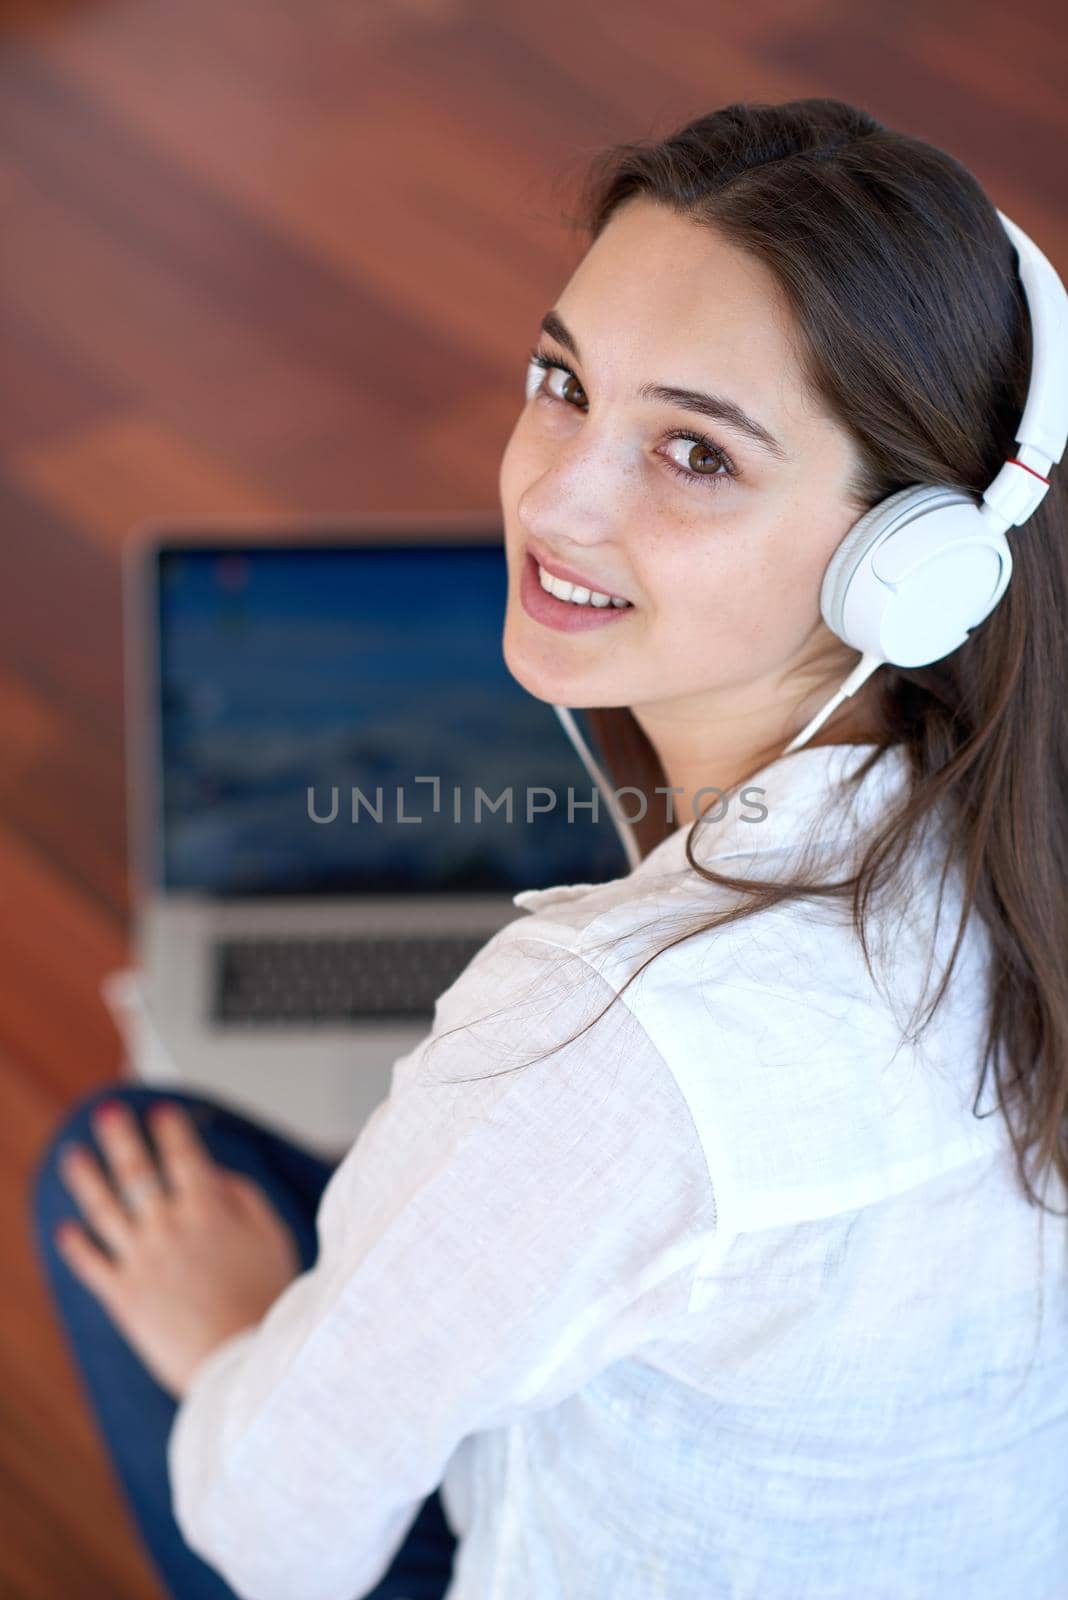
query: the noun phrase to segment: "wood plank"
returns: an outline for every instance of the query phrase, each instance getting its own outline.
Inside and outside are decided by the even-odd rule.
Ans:
[[[65,522],[0,474],[0,523],[5,533],[0,545],[0,666],[17,670],[97,736],[112,753],[121,749],[122,681],[121,618],[121,581],[117,564]]]
[[[67,1103],[67,1089],[27,1076],[23,1063],[0,1049],[0,1089],[6,1114],[0,1121],[0,1222],[7,1242],[4,1255],[5,1305],[0,1325],[0,1370],[6,1379],[17,1370],[20,1382],[0,1381],[0,1498],[6,1534],[0,1550],[0,1593],[13,1596],[114,1596],[116,1600],[149,1600],[161,1591],[147,1562],[95,1424],[36,1257],[29,1208],[31,1178],[40,1155],[51,1138]]]
[[[517,103],[561,136],[563,113],[546,105],[552,74],[529,77],[529,52],[518,51],[503,31],[492,73],[479,69],[480,29],[472,26],[444,33],[414,28],[401,47],[379,54],[371,76],[357,59],[333,89],[320,81],[283,142],[274,135],[274,102],[234,96],[232,79],[219,64],[178,45],[172,73],[161,83],[154,40],[142,17],[141,29],[104,30],[85,40],[57,42],[55,57],[69,76],[117,106],[142,139],[224,187],[231,205],[263,218],[276,237],[297,236],[305,248],[425,323],[432,348],[443,330],[456,329],[490,355],[500,352],[499,315],[508,313],[509,284],[537,272],[557,221],[527,220],[526,202],[538,203],[542,169],[531,155]],[[472,215],[495,228],[493,250],[467,235]],[[465,87],[469,78],[480,112],[472,119]],[[430,183],[423,182],[429,152],[437,152]],[[425,205],[428,189],[439,195],[435,215]],[[500,272],[498,258],[514,232],[515,238]],[[196,116],[190,115],[190,88],[196,83]],[[465,76],[465,55],[476,55]],[[414,375],[405,367],[406,389]]]
[[[120,383],[106,380],[102,374],[81,360],[76,353],[58,340],[24,308],[18,312],[4,293],[0,298],[0,368],[8,375],[18,374],[18,381],[7,383],[0,413],[0,459],[10,459],[23,450],[34,449],[88,425],[122,405],[125,391]],[[17,201],[14,185],[10,186],[4,203],[9,217]]]
[[[117,552],[139,523],[156,518],[178,521],[188,517],[246,517],[251,519],[298,514],[298,505],[268,493],[230,464],[186,440],[169,427],[138,411],[111,415],[35,449],[21,451],[13,463],[12,478],[87,534],[95,535],[106,549]]]
[[[126,963],[129,950],[124,928],[115,917],[78,891],[60,868],[0,824],[0,969],[4,974],[3,1000],[0,1009],[0,1051],[7,1051],[42,1092],[50,1092],[56,1104],[114,1075],[122,1058],[122,1044],[99,991],[104,974]]]

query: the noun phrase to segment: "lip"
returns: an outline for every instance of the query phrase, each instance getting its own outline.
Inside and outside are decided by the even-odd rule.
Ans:
[[[630,599],[619,591],[607,587],[599,582],[595,582],[558,562],[546,559],[530,540],[526,546],[533,558],[551,575],[578,586],[585,587],[593,592],[606,593],[622,599]]]
[[[584,606],[561,600],[542,587],[538,574],[538,561],[528,549],[523,555],[519,586],[519,598],[525,612],[534,620],[559,632],[575,633],[609,626],[630,615],[634,607],[615,607],[610,604],[602,607]]]

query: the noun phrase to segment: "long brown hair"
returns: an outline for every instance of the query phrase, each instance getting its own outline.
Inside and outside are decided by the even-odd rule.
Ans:
[[[1031,331],[1012,246],[979,182],[956,159],[921,139],[888,129],[861,108],[823,97],[775,105],[735,103],[699,117],[664,139],[603,147],[589,163],[577,220],[594,241],[622,203],[639,195],[716,232],[769,267],[785,292],[799,331],[803,369],[813,391],[859,447],[862,470],[852,489],[859,512],[909,484],[945,484],[979,495],[1011,454],[1029,383]],[[856,870],[828,883],[805,877],[769,881],[717,873],[694,857],[695,822],[685,841],[689,868],[736,899],[679,938],[718,928],[795,898],[851,900],[853,926],[872,971],[865,922],[874,895],[890,882],[931,816],[950,817],[949,853],[962,867],[962,910],[953,951],[923,1026],[927,1026],[945,993],[973,907],[989,931],[992,951],[990,1010],[974,1114],[991,1066],[1023,1189],[1032,1205],[1041,1205],[1025,1163],[1033,1149],[1038,1179],[1052,1166],[1068,1185],[1068,692],[1068,527],[1063,480],[1057,470],[1036,515],[1010,537],[1015,572],[1003,600],[960,649],[928,667],[882,666],[866,688],[876,750],[853,776],[860,783],[888,745],[904,746],[909,777],[904,800],[872,835]],[[631,785],[649,796],[667,781],[656,752],[628,708],[598,708],[588,714],[603,762],[619,787]],[[672,831],[651,804],[635,830],[644,856]],[[622,990],[675,939],[656,950],[631,974]],[[834,743],[835,717],[814,741]]]

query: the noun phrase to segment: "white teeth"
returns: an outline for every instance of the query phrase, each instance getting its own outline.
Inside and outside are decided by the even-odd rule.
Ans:
[[[626,599],[572,584],[562,579],[554,577],[538,564],[538,574],[540,583],[543,588],[560,599],[574,604],[604,607],[610,604],[618,608],[626,607],[631,604]]]

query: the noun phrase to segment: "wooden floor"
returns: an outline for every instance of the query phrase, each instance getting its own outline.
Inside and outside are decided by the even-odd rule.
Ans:
[[[853,5],[794,0],[755,4],[459,0],[83,0],[6,4],[0,24],[0,352],[4,361],[0,420],[0,1127],[4,1310],[0,1333],[0,1596],[28,1600],[146,1600],[160,1592],[124,1513],[38,1281],[25,1221],[30,1164],[71,1100],[120,1071],[121,1046],[100,999],[100,979],[126,959],[119,548],[139,522],[154,516],[338,516],[382,508],[461,510],[495,507],[498,460],[521,400],[527,347],[582,248],[560,220],[570,181],[597,144],[659,133],[724,101],[831,93],[954,151],[1065,272],[1068,257],[1062,9],[1044,0]]]

